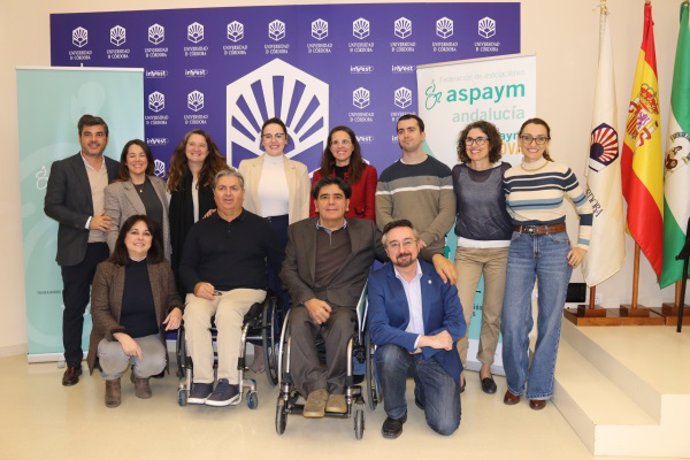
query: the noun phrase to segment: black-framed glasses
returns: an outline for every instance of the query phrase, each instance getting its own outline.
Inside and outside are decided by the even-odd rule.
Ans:
[[[550,137],[544,136],[538,136],[534,137],[530,135],[522,135],[521,134],[520,139],[523,144],[529,145],[533,142],[535,142],[537,146],[538,145],[544,145],[549,139],[550,141]]]
[[[472,146],[470,145],[476,144],[477,146],[481,146],[485,145],[488,141],[488,137],[479,137],[475,138],[467,137],[465,140],[465,145]]]

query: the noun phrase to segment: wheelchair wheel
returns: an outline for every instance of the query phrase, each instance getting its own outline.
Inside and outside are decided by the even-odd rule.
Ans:
[[[185,389],[186,388],[179,388],[178,391],[178,406],[183,407],[187,405],[187,393]]]
[[[276,352],[280,324],[279,309],[277,305],[277,298],[271,296],[267,302],[264,309],[262,321],[262,346],[264,355],[265,371],[268,381],[271,386],[275,386],[278,382],[278,372]]]
[[[358,441],[362,439],[365,426],[364,409],[364,405],[360,403],[355,404],[354,419],[354,426],[355,436]]]
[[[282,435],[286,428],[287,419],[287,415],[285,411],[285,402],[283,398],[279,397],[277,403],[276,410],[275,425],[277,434]]]
[[[366,358],[366,373],[367,403],[370,410],[375,410],[379,401],[380,395],[381,394],[378,390],[375,371],[374,350],[374,346],[367,331],[364,337]]]
[[[177,332],[176,345],[176,352],[177,370],[176,374],[179,380],[184,376],[184,365],[186,357],[186,349],[184,329],[181,325]]]
[[[258,395],[256,391],[250,391],[247,395],[247,407],[252,410],[257,409],[259,402]]]
[[[282,382],[283,382],[287,358],[287,350],[288,330],[290,311],[289,309],[285,314],[282,321],[281,332],[280,338],[277,344],[276,363],[277,376],[278,385],[282,387]]]

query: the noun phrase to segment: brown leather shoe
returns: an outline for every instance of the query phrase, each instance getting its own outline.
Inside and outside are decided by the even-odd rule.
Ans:
[[[515,395],[508,390],[507,390],[504,396],[504,401],[503,399],[504,404],[509,405],[514,405],[519,403],[521,398],[521,396],[519,395]]]
[[[303,409],[303,416],[307,418],[320,418],[325,416],[325,408],[329,395],[326,389],[318,389],[309,393]]]
[[[347,405],[345,395],[341,394],[329,394],[325,410],[328,412],[344,414],[347,413]]]
[[[79,382],[79,377],[82,373],[81,366],[77,367],[69,367],[69,365],[63,373],[62,382],[62,386],[73,386]]]
[[[105,401],[106,407],[113,408],[118,407],[121,403],[121,387],[120,378],[113,380],[106,380]]]
[[[529,402],[529,407],[534,410],[541,410],[545,407],[546,403],[546,400],[542,400],[530,399]]]
[[[149,383],[149,378],[139,378],[135,377],[134,380],[135,392],[135,396],[142,399],[146,399],[151,398],[152,394]]]

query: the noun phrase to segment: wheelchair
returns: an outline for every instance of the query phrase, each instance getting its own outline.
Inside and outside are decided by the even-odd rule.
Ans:
[[[247,369],[245,359],[247,343],[261,345],[263,349],[266,376],[270,385],[275,386],[278,382],[278,372],[276,354],[283,315],[282,309],[278,304],[276,297],[269,292],[263,302],[253,304],[244,318],[242,329],[240,350],[237,367],[239,374],[239,390],[240,398],[243,398],[246,390],[247,406],[251,409],[256,409],[259,402],[255,379],[244,379],[244,373]],[[178,331],[176,343],[176,355],[178,367],[177,375],[180,380],[178,388],[178,404],[185,407],[191,390],[193,374],[193,362],[187,351],[185,336],[184,324],[182,324]],[[216,342],[217,330],[212,318],[211,329],[214,351],[214,369],[217,365]],[[242,399],[237,404],[241,404]]]
[[[346,418],[353,417],[355,436],[357,440],[362,439],[365,427],[364,400],[364,392],[361,383],[365,381],[368,405],[371,410],[375,409],[379,401],[381,393],[376,381],[375,370],[375,364],[373,360],[374,347],[369,338],[366,327],[367,291],[365,285],[357,305],[357,325],[352,337],[348,340],[347,349],[347,371],[345,381],[345,397],[347,408],[346,413],[336,413],[326,412],[325,417]],[[285,432],[288,416],[292,414],[302,414],[304,407],[304,403],[299,403],[300,395],[293,387],[290,360],[291,338],[289,334],[289,311],[283,322],[277,354],[277,367],[279,371],[278,385],[280,392],[277,400],[275,422],[276,431],[280,436]],[[363,367],[365,368],[363,373],[356,370]],[[317,340],[317,350],[319,345]]]

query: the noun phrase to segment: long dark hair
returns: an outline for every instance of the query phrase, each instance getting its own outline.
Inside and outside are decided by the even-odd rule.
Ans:
[[[123,266],[126,265],[129,259],[129,255],[124,241],[127,234],[136,223],[141,221],[145,224],[152,235],[152,243],[147,255],[147,262],[151,264],[160,263],[164,257],[162,232],[160,226],[157,224],[146,215],[132,215],[123,223],[117,238],[113,252],[109,260],[114,264]]]
[[[321,170],[322,178],[331,175],[335,167],[336,161],[330,149],[330,146],[334,133],[341,131],[347,133],[353,146],[353,150],[348,167],[349,176],[347,181],[350,185],[358,182],[367,164],[362,160],[361,148],[359,143],[353,130],[347,126],[341,125],[331,129],[328,136],[321,162]]]
[[[184,137],[176,147],[171,158],[171,162],[168,181],[168,191],[171,193],[179,190],[182,184],[185,174],[189,172],[188,161],[185,153],[187,144],[190,137],[195,134],[203,136],[207,145],[208,153],[201,170],[199,174],[198,187],[210,186],[214,176],[219,170],[228,168],[226,161],[219,149],[208,133],[199,129],[195,129],[186,133]]]
[[[550,127],[545,120],[535,117],[525,121],[521,126],[519,132],[519,136],[521,136],[525,127],[529,124],[534,124],[544,126],[547,132],[547,140],[550,140],[551,136],[551,131]],[[546,147],[542,156],[547,160],[553,162],[553,160],[548,152]]]
[[[501,157],[502,140],[499,132],[497,128],[494,124],[483,120],[480,120],[469,124],[464,128],[459,137],[457,144],[457,151],[458,157],[461,162],[466,163],[470,161],[465,144],[469,131],[473,129],[479,129],[486,135],[489,143],[489,163],[495,163],[499,161]]]
[[[154,169],[154,159],[151,151],[147,144],[143,140],[137,139],[132,139],[125,144],[122,150],[120,160],[120,164],[117,181],[126,181],[130,180],[130,173],[126,163],[129,146],[135,145],[140,146],[145,153],[148,165],[144,173],[148,176],[153,175]]]

